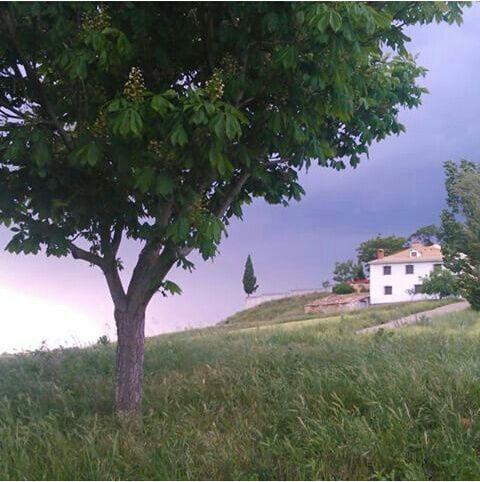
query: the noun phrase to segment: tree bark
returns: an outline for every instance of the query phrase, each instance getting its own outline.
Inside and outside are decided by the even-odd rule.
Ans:
[[[116,385],[115,390],[115,408],[118,415],[135,415],[141,412],[143,370],[144,360],[145,330],[145,307],[132,309],[128,308],[125,310],[115,309],[115,318],[117,329]]]

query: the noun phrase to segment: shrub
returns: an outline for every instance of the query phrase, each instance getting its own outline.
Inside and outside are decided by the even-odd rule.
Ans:
[[[339,283],[333,287],[333,293],[338,294],[350,294],[355,292],[354,288],[350,285],[347,283]]]
[[[98,345],[102,345],[104,346],[109,344],[110,342],[109,337],[107,335],[103,335],[98,338],[97,343]]]
[[[449,296],[457,296],[459,293],[459,288],[457,278],[452,272],[446,269],[435,269],[429,276],[422,278],[422,292],[426,294],[439,296],[441,299]]]

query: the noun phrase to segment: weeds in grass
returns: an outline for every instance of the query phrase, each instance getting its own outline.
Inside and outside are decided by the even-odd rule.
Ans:
[[[1,359],[0,363],[0,479],[381,479],[477,479],[480,473],[480,353],[480,321],[474,312],[455,313],[427,324],[365,336],[354,336],[350,328],[369,321],[349,313],[342,321],[340,317],[294,330],[253,331],[241,334],[220,330],[165,336],[147,342],[143,426],[134,430],[122,429],[110,411],[115,348],[113,344],[85,349],[57,350]]]

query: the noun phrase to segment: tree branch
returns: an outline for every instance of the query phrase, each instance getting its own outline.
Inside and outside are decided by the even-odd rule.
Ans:
[[[74,259],[78,259],[86,261],[93,265],[95,265],[103,269],[104,263],[104,259],[101,257],[95,254],[81,248],[74,244],[73,242],[69,241],[68,244],[71,253]]]
[[[262,163],[265,167],[273,167],[291,162],[293,162],[291,158],[278,157],[274,157],[274,158],[269,157],[266,161],[264,158],[257,158],[258,161]]]
[[[102,227],[100,231],[100,236],[101,248],[104,255],[102,268],[113,300],[116,308],[124,309],[126,308],[127,300],[123,285],[120,278],[116,256],[117,251],[121,241],[121,237],[123,230],[123,225],[118,225],[116,228],[113,236],[111,236],[109,227]]]
[[[127,299],[123,285],[119,275],[118,269],[115,263],[107,263],[102,269],[104,273],[115,307],[122,310],[125,310],[127,306]]]
[[[119,222],[116,226],[113,233],[111,244],[112,250],[114,257],[116,257],[121,243],[123,232],[124,227],[123,223]]]
[[[243,172],[233,184],[228,192],[214,211],[213,211],[216,216],[220,218],[223,218],[231,204],[239,194],[246,181],[247,181],[251,174],[248,172]]]
[[[27,77],[31,84],[40,104],[52,121],[63,141],[68,149],[72,151],[73,147],[69,137],[58,119],[52,106],[45,93],[43,86],[38,77],[34,68],[27,59],[18,39],[14,20],[10,12],[5,12],[4,19],[10,34],[10,37],[22,63],[26,71]]]

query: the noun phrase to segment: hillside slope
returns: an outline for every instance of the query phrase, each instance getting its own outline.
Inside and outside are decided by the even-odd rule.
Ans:
[[[348,313],[340,314],[322,314],[316,313],[304,314],[304,305],[318,299],[326,296],[330,293],[320,292],[301,296],[288,297],[263,303],[255,307],[240,311],[220,322],[217,326],[223,327],[240,328],[256,326],[262,326],[289,322],[338,316],[349,317],[353,316],[365,319],[365,326],[370,326],[370,319],[380,323],[454,302],[454,299],[433,300],[375,305]]]
[[[244,332],[215,329],[157,337],[147,342],[143,427],[123,429],[111,413],[111,401],[115,346],[37,353],[0,360],[0,479],[280,479],[476,479],[480,471],[480,423],[478,419],[480,358],[479,344],[480,322],[478,313],[468,311],[404,330],[372,336],[353,336],[352,331],[362,324],[376,322],[354,315],[321,319],[317,324],[292,330],[269,330]]]
[[[280,322],[289,321],[305,317],[304,308],[305,304],[317,299],[322,298],[329,293],[319,292],[306,295],[288,297],[263,303],[255,307],[240,311],[229,317],[219,324],[224,325],[243,324],[253,322],[261,323],[266,322]]]

